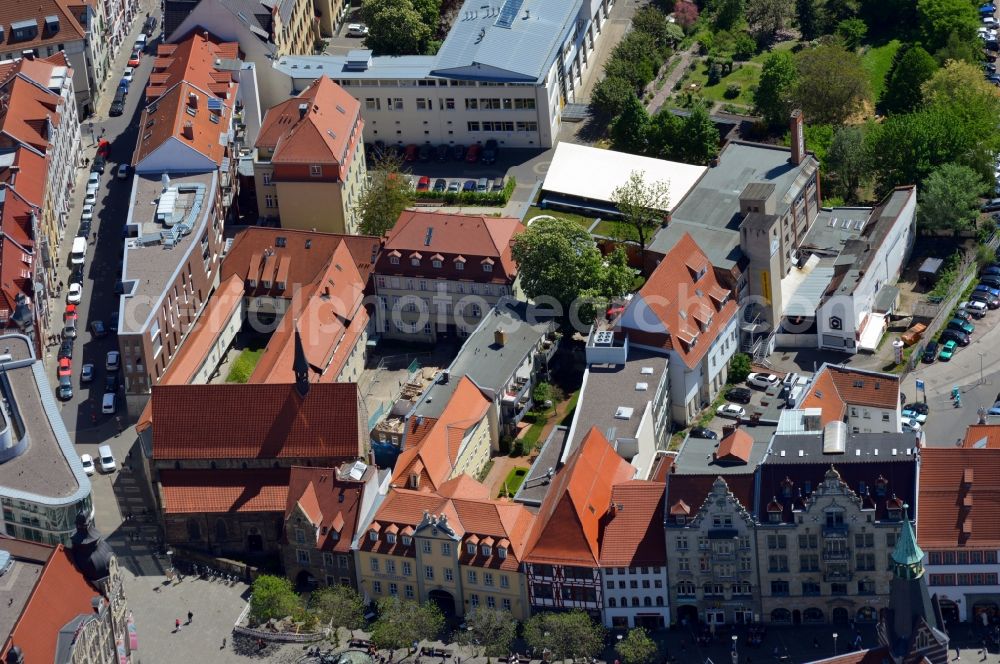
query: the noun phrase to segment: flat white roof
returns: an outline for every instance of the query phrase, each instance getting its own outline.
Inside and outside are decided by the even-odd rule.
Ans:
[[[691,165],[565,142],[560,142],[557,146],[542,187],[543,191],[610,203],[614,189],[625,183],[633,171],[644,171],[646,182],[665,181],[669,184],[670,200],[669,211],[673,211],[707,170],[705,166]]]

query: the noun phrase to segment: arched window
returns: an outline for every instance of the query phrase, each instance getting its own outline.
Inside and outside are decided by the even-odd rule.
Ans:
[[[814,607],[809,607],[803,613],[803,622],[816,623],[824,621],[824,614],[821,609]]]
[[[188,538],[191,540],[201,540],[200,528],[199,523],[194,519],[187,519],[187,525]]]
[[[656,599],[656,606],[660,607],[664,606],[664,598],[661,596],[657,596]]]
[[[631,599],[631,603],[633,607],[638,607],[639,605],[639,598],[637,597],[632,597]]]
[[[617,603],[615,598],[613,597],[609,597],[609,608],[616,608]]]
[[[791,613],[788,609],[782,608],[776,608],[771,613],[771,621],[775,623],[791,623]]]
[[[629,603],[627,597],[622,597],[620,604],[622,608],[628,607]]]
[[[643,605],[647,607],[651,607],[652,605],[652,598],[651,598],[647,596],[643,600]]]
[[[223,519],[217,519],[215,526],[216,534],[216,541],[224,541],[228,539],[228,535],[226,523]]]

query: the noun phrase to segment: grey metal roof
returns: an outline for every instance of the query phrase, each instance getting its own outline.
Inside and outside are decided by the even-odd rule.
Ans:
[[[769,443],[776,429],[774,426],[751,426],[745,425],[740,428],[752,436],[754,441],[751,450],[748,464],[720,464],[716,462],[713,455],[718,451],[720,440],[706,439],[688,437],[684,442],[675,459],[671,472],[677,474],[693,474],[702,475],[708,473],[722,475],[736,475],[753,473],[756,468],[766,456]]]
[[[675,246],[684,233],[689,233],[708,258],[712,265],[725,269],[730,270],[736,265],[742,256],[739,233],[726,228],[715,227],[701,223],[673,220],[667,227],[660,230],[655,236],[649,247],[650,251],[665,254]]]
[[[412,413],[417,416],[439,418],[462,377],[467,376],[485,391],[497,393],[504,387],[524,360],[554,325],[549,317],[537,322],[528,322],[529,311],[527,303],[506,299],[488,312],[474,332],[468,337],[449,368],[449,379],[447,383],[434,383],[425,393]],[[503,346],[496,345],[494,333],[499,330],[506,332],[506,338]]]
[[[390,79],[416,79],[432,77],[431,71],[437,61],[436,56],[380,56],[372,57],[366,70],[349,69],[347,64],[349,55],[319,55],[309,56],[287,55],[281,57],[274,66],[279,71],[296,79],[314,79],[324,74],[334,79],[349,80]]]
[[[553,428],[540,450],[538,455],[531,465],[529,472],[515,496],[513,501],[522,503],[528,506],[540,506],[552,483],[548,476],[549,468],[554,472],[559,469],[559,463],[564,447],[568,442],[569,427],[558,426]]]
[[[859,237],[872,214],[874,208],[866,207],[840,207],[821,209],[816,219],[803,240],[802,247],[808,249],[833,255],[839,254],[848,240]]]
[[[915,437],[913,433],[871,433],[847,434],[844,454],[823,454],[823,432],[775,435],[771,442],[765,463],[797,464],[802,463],[861,463],[877,461],[910,461],[915,447]]]
[[[888,313],[892,308],[900,294],[900,288],[889,284],[883,284],[876,295],[873,307],[874,312]]]
[[[834,267],[830,265],[822,265],[816,267],[805,279],[786,304],[783,312],[785,316],[814,316],[817,308],[820,304],[824,293],[834,275]]]
[[[583,0],[466,0],[438,54],[434,74],[450,78],[534,82],[542,81],[558,54],[560,47],[573,28]]]
[[[923,273],[935,274],[940,269],[943,264],[943,259],[937,258],[928,258],[923,261],[918,270],[918,272]]]

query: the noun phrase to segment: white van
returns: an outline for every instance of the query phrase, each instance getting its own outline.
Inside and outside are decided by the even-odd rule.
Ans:
[[[112,414],[116,412],[116,394],[112,392],[108,392],[103,395],[102,406],[102,413],[107,414]]]
[[[74,265],[84,265],[87,247],[87,239],[84,237],[76,237],[73,242],[71,252],[71,263]]]
[[[110,473],[115,471],[117,468],[116,462],[111,447],[108,445],[103,445],[98,448],[98,453],[99,465],[102,472]]]
[[[137,37],[133,48],[137,51],[142,52],[144,51],[147,44],[147,35],[143,33]]]

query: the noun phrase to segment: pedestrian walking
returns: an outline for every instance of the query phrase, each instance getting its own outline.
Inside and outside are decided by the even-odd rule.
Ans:
[[[188,610],[187,617],[187,623],[189,624],[192,622],[193,618],[193,612],[189,611]]]
[[[226,648],[227,638],[224,636],[222,640],[222,644],[220,649],[224,649]]]
[[[179,632],[181,629],[181,622],[179,618],[175,618],[175,632]]]

